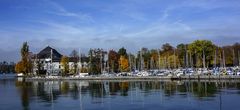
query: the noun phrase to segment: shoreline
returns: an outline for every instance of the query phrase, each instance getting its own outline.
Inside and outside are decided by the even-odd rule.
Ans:
[[[154,76],[138,77],[128,76],[124,76],[122,77],[80,77],[76,78],[72,77],[66,77],[50,78],[33,78],[35,77],[31,78],[29,77],[25,78],[27,82],[28,81],[49,81],[58,80],[62,81],[67,80],[113,80],[111,81],[118,80],[136,80],[134,81],[141,80],[158,80],[162,81],[171,80],[196,80],[198,81],[203,80],[207,80],[209,81],[214,80],[212,81],[221,80],[239,80],[240,82],[240,76],[183,76],[179,77],[175,76]]]

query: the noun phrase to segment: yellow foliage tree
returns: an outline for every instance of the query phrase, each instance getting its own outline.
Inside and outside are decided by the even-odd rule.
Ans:
[[[24,69],[24,65],[23,65],[22,61],[21,61],[17,63],[15,67],[15,71],[18,73],[22,73]]]
[[[175,68],[179,67],[180,63],[177,55],[170,55],[168,58],[168,63],[170,67],[171,68]]]
[[[120,56],[119,62],[120,70],[120,71],[125,72],[129,71],[129,65],[127,57],[126,59],[125,56]]]
[[[61,61],[62,70],[62,74],[63,76],[67,75],[67,74],[69,71],[69,58],[66,56],[62,56]]]

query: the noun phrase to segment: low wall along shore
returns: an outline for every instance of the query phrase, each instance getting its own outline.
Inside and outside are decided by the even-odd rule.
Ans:
[[[120,77],[80,77],[76,78],[72,77],[66,77],[50,78],[43,78],[45,77],[40,78],[40,77],[36,78],[32,77],[34,78],[27,78],[25,79],[29,81],[40,80],[240,80],[240,76],[183,76],[179,77],[175,76],[154,76],[140,77],[124,76]]]

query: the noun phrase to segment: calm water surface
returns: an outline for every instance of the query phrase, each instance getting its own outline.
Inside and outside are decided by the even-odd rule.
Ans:
[[[24,82],[19,79],[9,78],[0,78],[0,110],[240,110],[240,83],[231,81],[221,82],[202,82],[180,81],[109,81],[47,81],[43,82],[39,81],[29,82]]]

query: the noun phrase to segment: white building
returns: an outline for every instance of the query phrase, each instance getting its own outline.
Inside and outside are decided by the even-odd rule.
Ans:
[[[33,66],[33,70],[34,74],[47,75],[59,75],[61,74],[61,70],[62,68],[60,63],[62,55],[57,51],[49,46],[48,46],[42,50],[37,54],[33,55],[32,59],[34,67]],[[81,60],[79,60],[77,64],[78,66],[76,67],[80,68],[84,68],[83,67],[87,68],[88,66],[88,58],[86,57],[81,57]],[[73,58],[69,58],[69,67],[70,69],[74,68],[74,61],[76,61],[77,60]],[[79,61],[80,61],[82,62],[80,63]],[[79,59],[78,57],[77,59]]]

